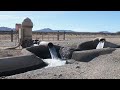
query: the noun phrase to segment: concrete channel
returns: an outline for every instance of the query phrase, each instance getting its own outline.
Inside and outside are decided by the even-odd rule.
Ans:
[[[29,70],[33,70],[39,68],[41,68],[47,65],[38,57],[25,49],[24,49],[20,52],[22,52],[22,55],[19,56],[7,57],[0,58],[0,76],[6,76],[20,73],[25,72]]]

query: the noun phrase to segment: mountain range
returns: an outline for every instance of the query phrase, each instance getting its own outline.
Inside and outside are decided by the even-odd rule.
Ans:
[[[49,28],[43,28],[45,29],[35,30],[32,32],[59,32],[57,31],[61,32],[65,32],[63,31],[68,32],[74,32],[76,31],[68,30],[53,30]],[[1,27],[0,26],[0,31],[11,31],[11,30],[15,31],[15,28],[3,27],[5,26]],[[112,32],[105,31],[101,31],[98,33],[110,33]]]
[[[112,32],[105,31],[101,31],[98,33],[110,33]]]
[[[8,31],[15,30],[15,28],[11,28],[5,27],[0,27],[0,31]]]
[[[53,30],[49,28],[43,28],[45,29],[35,30],[35,32],[59,32],[57,31],[61,32],[65,32],[63,31],[68,32],[75,32],[71,30]]]
[[[71,30],[53,30],[49,28],[43,28],[45,29],[35,30],[33,31],[36,32],[59,32],[57,31],[61,32],[65,32],[63,31],[68,32],[75,32]],[[8,31],[15,30],[15,28],[4,27],[0,27],[0,31]]]

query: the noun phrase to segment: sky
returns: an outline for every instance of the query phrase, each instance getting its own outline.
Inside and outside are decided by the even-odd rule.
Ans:
[[[15,24],[18,23],[22,23],[24,19],[28,17],[29,18],[32,20],[33,24],[33,31],[35,30],[39,30],[45,28],[49,28],[55,30],[71,30],[79,32],[97,32],[101,31],[116,32],[120,31],[120,11],[0,11],[0,27],[5,26],[3,27],[15,28]]]

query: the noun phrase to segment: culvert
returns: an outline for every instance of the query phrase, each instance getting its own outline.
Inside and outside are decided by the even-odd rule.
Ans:
[[[117,49],[114,48],[105,48],[101,49],[96,49],[90,50],[78,51],[74,51],[72,55],[72,59],[76,60],[77,61],[88,62],[92,60],[94,58],[100,55],[109,54],[113,52],[113,51]]]
[[[60,53],[59,55],[60,46],[54,45],[50,42],[40,42],[40,45],[38,46],[32,46],[25,49],[27,50],[34,54],[40,58],[45,59],[52,58],[50,53],[49,48],[53,47],[54,46],[56,50],[58,57],[61,58]]]
[[[54,44],[50,42],[46,42],[42,41],[43,42],[40,42],[39,46],[34,46],[26,48],[26,50],[27,50],[34,54],[40,58],[47,64],[49,65],[46,67],[54,67],[63,65],[67,62],[65,60],[61,60],[61,57],[59,52],[60,48],[60,46],[54,45],[52,45]]]
[[[112,53],[111,52],[117,49],[114,48],[119,48],[120,46],[107,41],[106,40],[106,39],[102,37],[97,37],[99,38],[95,38],[94,40],[83,42],[83,43],[78,45],[77,49],[73,52],[72,57],[72,59],[79,61],[87,62],[92,60],[94,58],[100,55]]]
[[[60,55],[59,55],[59,49],[60,49],[60,46],[54,45],[52,43],[48,43],[47,45],[46,44],[42,44],[38,46],[28,47],[28,48],[25,48],[20,51],[19,51],[19,55],[18,56],[14,56],[14,54],[15,52],[14,52],[15,50],[12,49],[12,50],[3,50],[4,52],[6,52],[6,54],[11,52],[10,51],[13,51],[14,53],[9,54],[7,57],[6,56],[4,56],[0,58],[0,76],[9,76],[9,75],[19,74],[19,73],[22,73],[27,71],[35,70],[35,69],[40,69],[41,68],[47,67],[48,64],[52,65],[53,63],[59,63],[59,64],[57,64],[52,66],[60,66],[60,65],[63,65],[64,63],[60,63],[64,61],[60,61],[59,57],[60,58]],[[50,53],[49,48],[55,47],[56,51],[57,51],[57,56],[58,56],[57,60],[55,61],[55,59],[51,59],[52,57],[51,57],[51,53]],[[50,60],[54,60],[52,64],[49,63]],[[1,53],[2,53],[2,50],[1,50]],[[46,62],[48,62],[47,64]],[[11,54],[13,54],[11,55]],[[47,60],[47,59],[49,59]],[[45,62],[45,61],[47,61]],[[49,60],[49,61],[48,60]],[[50,66],[51,67],[51,66]]]
[[[59,52],[61,47],[62,46],[53,45],[52,43],[44,42],[46,43],[42,43],[38,46],[34,46],[23,49],[21,53],[23,53],[20,56],[0,58],[0,76],[3,76],[15,74],[25,72],[30,70],[34,70],[34,69],[47,67],[46,63],[45,62],[51,63],[52,58],[51,55],[49,47],[50,48],[55,47],[57,54],[58,57],[56,61],[55,59],[54,62],[51,64],[49,65],[55,64],[57,65],[52,65],[56,67],[57,66],[68,64],[70,64],[65,62],[68,60],[63,60],[62,62],[61,57],[61,56]],[[90,50],[78,51],[74,51],[74,49],[67,49],[71,51],[72,51],[72,58],[70,58],[70,60],[74,60],[87,62],[100,55],[107,54],[108,54],[115,50],[115,48],[105,48],[103,49],[96,49]],[[61,64],[56,64],[56,63],[60,63]]]
[[[79,51],[90,50],[95,49],[108,48],[120,48],[120,45],[117,45],[113,43],[106,41],[106,39],[102,37],[97,37],[99,38],[95,38],[94,40],[84,42],[78,45],[77,49],[75,50]],[[101,44],[99,47],[100,42]],[[103,44],[103,42],[104,42],[104,43]]]

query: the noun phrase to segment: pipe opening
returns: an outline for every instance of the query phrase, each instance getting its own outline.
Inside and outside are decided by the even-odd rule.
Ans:
[[[48,43],[48,47],[51,48],[53,47],[53,44],[52,43]]]

